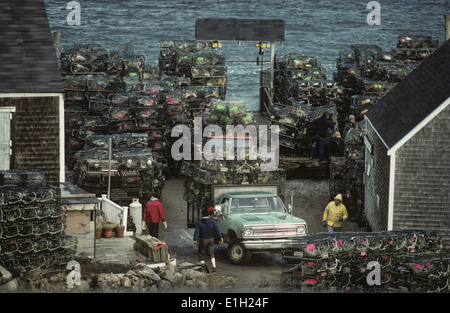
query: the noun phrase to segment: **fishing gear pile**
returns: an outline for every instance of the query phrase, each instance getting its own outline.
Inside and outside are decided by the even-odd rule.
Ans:
[[[60,204],[61,193],[60,189],[49,184],[48,173],[38,170],[23,171],[13,170],[1,170],[0,175],[0,265],[6,268],[20,271],[35,268],[50,268],[66,266],[69,261],[73,260],[77,247],[77,237],[65,235],[66,209]]]
[[[281,275],[282,286],[286,291],[338,292],[449,292],[448,276],[450,268],[450,254],[441,253],[443,243],[440,235],[436,232],[417,230],[400,230],[384,232],[332,233],[319,233],[304,237],[298,240],[298,248],[284,257],[289,263],[297,264]]]

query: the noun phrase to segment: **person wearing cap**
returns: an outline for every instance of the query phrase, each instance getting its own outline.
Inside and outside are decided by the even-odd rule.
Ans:
[[[198,257],[203,269],[205,266],[206,255],[210,258],[213,272],[216,270],[216,262],[214,254],[214,235],[217,234],[220,239],[220,244],[223,243],[222,235],[216,222],[211,216],[214,212],[214,207],[202,209],[202,219],[197,222],[194,233],[193,238],[194,243],[198,248]]]
[[[316,126],[315,134],[314,139],[315,137],[315,145],[310,158],[311,159],[318,153],[319,157],[319,161],[323,161],[324,155],[324,147],[325,139],[327,135],[329,129],[334,130],[335,125],[336,124],[329,119],[331,113],[325,111],[322,116],[312,121],[306,121],[309,126]]]
[[[338,194],[334,199],[334,201],[329,202],[324,211],[322,221],[323,227],[326,227],[329,233],[335,232],[339,232],[341,230],[342,224],[348,217],[347,210],[345,206],[342,202],[342,194]]]
[[[358,127],[355,121],[355,116],[353,115],[349,115],[348,118],[348,124],[347,122],[344,128],[343,133],[344,139],[346,136],[347,132],[351,129],[358,129]]]
[[[343,157],[344,155],[344,143],[341,137],[341,136],[340,132],[335,132],[329,142],[328,147],[329,156],[332,157]]]

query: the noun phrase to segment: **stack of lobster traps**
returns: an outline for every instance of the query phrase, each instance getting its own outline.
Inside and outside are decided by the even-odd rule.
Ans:
[[[364,141],[365,131],[365,114],[372,107],[435,50],[439,44],[429,36],[399,36],[396,47],[389,52],[376,45],[360,44],[351,45],[349,50],[341,51],[336,61],[337,73],[334,73],[334,79],[338,85],[342,86],[340,100],[342,110],[339,110],[339,127],[345,143],[345,159],[346,173],[343,180],[330,177],[330,200],[336,195],[336,190],[340,190],[345,199],[347,208],[355,213],[351,216],[359,222],[364,223],[363,213],[364,201],[364,188],[363,175],[365,167],[364,161],[365,155]],[[354,123],[350,126],[349,115],[354,115]],[[334,164],[330,164],[332,172]],[[330,160],[331,163],[337,160]]]
[[[344,203],[351,219],[363,225],[365,220],[363,215],[364,213],[363,207],[365,191],[364,186],[365,160],[365,147],[363,142],[365,133],[365,127],[364,123],[357,122],[355,128],[351,128],[346,132],[344,144],[344,156],[340,157],[330,157],[329,198],[331,202],[337,194],[342,194]]]
[[[158,58],[158,67],[161,72],[168,76],[181,76],[189,77],[192,64],[192,57],[194,52],[205,49],[207,45],[206,41],[188,40],[163,40],[159,42],[160,52]]]
[[[439,46],[438,41],[429,36],[415,35],[417,36],[399,35],[396,47],[393,51],[396,59],[403,62],[420,61],[427,59]]]
[[[346,175],[347,168],[346,157],[336,157],[332,156],[330,159],[330,172],[329,187],[329,191],[330,197],[334,197],[338,194],[342,194],[344,197],[343,202],[347,205],[348,203],[345,192],[347,184]]]
[[[328,83],[333,85],[333,82],[329,81],[325,81],[326,77],[324,70],[317,58],[313,56],[307,56],[296,53],[292,53],[280,57],[278,60],[278,68],[275,74],[274,81],[274,102],[286,103],[290,100],[305,101],[316,101],[330,96],[326,89],[322,89],[322,85]],[[313,86],[314,82],[321,86]],[[325,86],[326,88],[331,89],[332,86]]]
[[[202,209],[214,206],[211,194],[213,185],[242,185],[282,183],[286,181],[286,171],[279,169],[272,171],[262,171],[261,166],[265,160],[258,158],[254,160],[249,159],[239,160],[204,160],[191,162],[183,161],[181,168],[180,173],[184,178],[184,192],[183,199],[187,202],[188,210],[188,216],[187,221],[188,227],[194,227],[200,216]]]
[[[399,230],[383,232],[333,233],[319,233],[307,236],[298,240],[298,247],[290,252],[285,254],[284,258],[290,263],[295,265],[286,272],[282,273],[281,282],[284,289],[288,291],[337,292],[393,292],[414,291],[449,292],[448,285],[448,261],[450,256],[442,253],[442,240],[439,234],[431,231],[413,230]]]
[[[110,56],[110,52],[98,44],[76,44],[72,47],[63,47],[61,54],[61,68],[64,73],[94,73],[105,72],[106,68],[106,63]]]
[[[161,192],[165,182],[165,178],[157,156],[156,151],[148,147],[148,141],[147,134],[129,133],[124,134],[102,135],[87,135],[84,149],[75,154],[75,165],[74,180],[76,184],[87,191],[97,195],[105,194],[110,187],[111,196],[111,200],[122,205],[127,205],[130,198],[136,197],[148,199],[153,192],[157,191]],[[110,151],[110,141],[112,146]]]
[[[399,291],[429,293],[450,293],[450,255],[443,253],[424,252],[412,254],[400,255],[393,258],[393,268],[391,272],[393,282],[395,282],[394,288]]]
[[[278,60],[278,67],[275,72],[274,83],[274,99],[267,107],[270,124],[280,126],[280,163],[283,168],[288,169],[300,170],[303,172],[324,175],[327,171],[323,162],[315,162],[309,159],[315,145],[314,135],[314,126],[307,124],[315,119],[321,117],[326,110],[330,115],[330,120],[335,123],[337,132],[343,113],[348,111],[348,102],[341,86],[336,81],[327,80],[325,72],[317,57],[301,55],[296,52],[281,56]],[[326,138],[326,146],[330,138]],[[328,152],[325,156],[328,160]]]
[[[160,52],[158,62],[158,66],[160,73],[166,77],[171,77],[175,79],[177,87],[181,89],[192,87],[207,87],[215,89],[219,96],[223,99],[226,93],[227,79],[227,68],[225,64],[225,56],[216,50],[207,49],[208,45],[206,41],[186,40],[165,40],[160,42]]]
[[[65,96],[66,150],[67,163],[71,169],[75,164],[74,155],[85,146],[86,135],[108,135],[132,133],[147,133],[148,145],[155,154],[156,160],[166,175],[178,175],[180,164],[169,159],[170,148],[174,141],[170,134],[173,127],[180,124],[190,125],[195,117],[204,115],[213,100],[225,100],[227,74],[224,56],[215,50],[207,49],[207,42],[192,40],[166,40],[160,42],[160,53],[157,67],[149,66],[145,57],[135,52],[131,44],[122,44],[117,51],[109,51],[96,44],[76,44],[72,47],[63,48],[61,55],[61,69],[65,86]]]
[[[77,246],[77,237],[65,235],[66,212],[65,207],[60,204],[60,189],[49,184],[48,173],[37,170],[23,171],[13,170],[2,170],[0,174],[0,265],[9,270],[26,270],[34,268],[59,268],[75,258]]]
[[[241,125],[245,127],[249,125],[255,125],[255,120],[252,113],[246,110],[246,105],[244,101],[234,100],[226,101],[218,99],[213,99],[209,107],[205,112],[205,118],[203,122],[204,126],[211,125],[216,125],[224,129],[228,125],[232,126]]]
[[[292,102],[288,105],[274,104],[271,110],[271,114],[270,119],[271,125],[278,125],[280,129],[279,139],[281,148],[284,148],[283,155],[288,155],[293,154],[298,157],[309,157],[313,149],[314,141],[314,128],[307,123],[320,117],[327,111],[330,115],[329,119],[337,125],[338,125],[337,117],[338,115],[338,111],[336,105],[332,104],[317,106],[312,106],[308,104],[296,102]]]

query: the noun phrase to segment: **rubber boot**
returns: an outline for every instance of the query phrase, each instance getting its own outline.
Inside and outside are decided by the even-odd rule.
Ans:
[[[205,261],[201,261],[200,264],[201,264],[201,268],[203,273],[208,273],[210,272],[209,269],[206,264]]]
[[[216,263],[215,258],[211,258],[212,270],[212,272],[215,272],[216,270]]]

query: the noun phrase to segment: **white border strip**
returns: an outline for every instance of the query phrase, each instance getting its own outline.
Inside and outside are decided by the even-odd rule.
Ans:
[[[64,95],[64,93],[0,93],[0,98],[14,98],[33,97],[58,97]]]
[[[59,131],[59,136],[60,140],[59,145],[60,167],[60,182],[65,182],[65,113],[64,106],[65,108],[64,99],[64,94],[59,94],[59,126],[60,124]]]
[[[396,158],[396,152],[394,151],[390,156],[390,165],[389,176],[389,180],[388,207],[388,221],[387,230],[390,231],[393,229],[393,222],[394,208],[395,180]]]
[[[377,130],[370,121],[369,117],[366,117],[366,123],[370,124],[371,128],[376,134],[377,136],[382,142],[383,143],[387,150],[389,150],[389,147],[388,146],[380,135]],[[368,129],[367,125],[366,124],[366,129]]]

